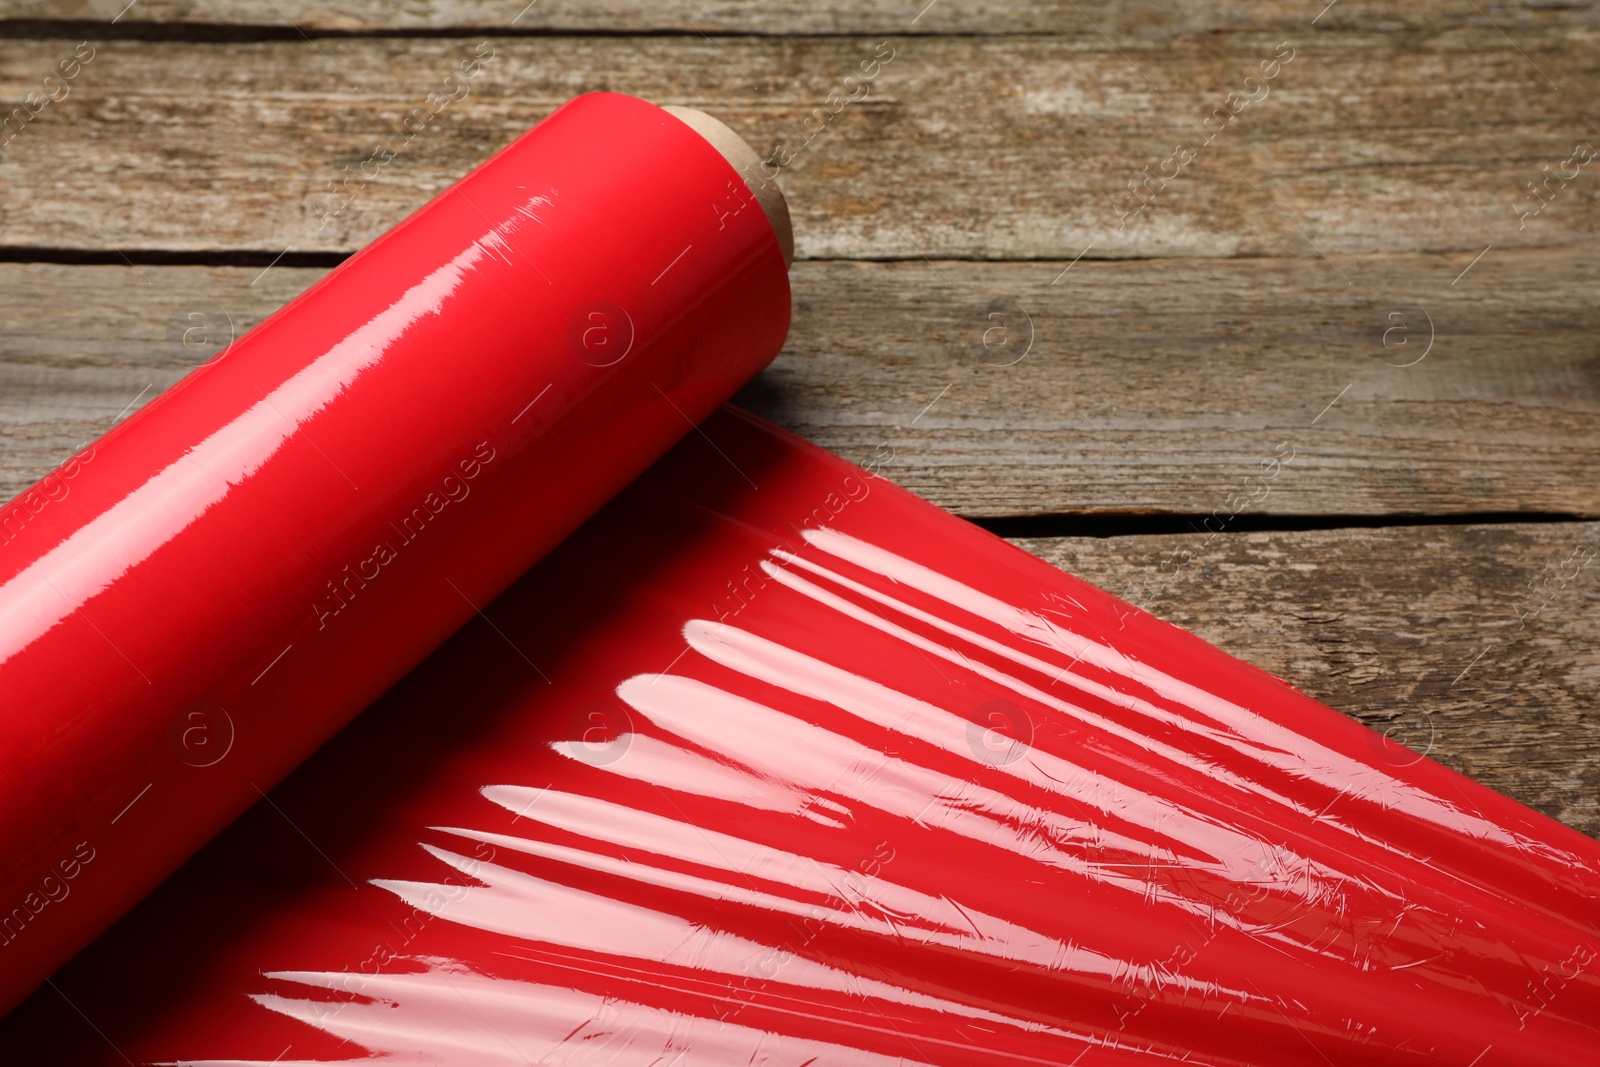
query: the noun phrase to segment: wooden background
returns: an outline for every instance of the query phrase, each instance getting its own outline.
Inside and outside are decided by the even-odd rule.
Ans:
[[[19,491],[573,94],[603,88],[713,111],[765,153],[787,149],[782,178],[797,224],[796,317],[787,350],[740,399],[759,412],[1278,674],[1325,701],[1589,834],[1600,834],[1600,487],[1599,162],[1574,163],[1577,145],[1600,146],[1600,2],[1124,0],[775,0],[384,0],[0,0],[0,99],[8,109],[46,90],[59,97],[0,137],[0,420],[0,497]],[[461,98],[408,139],[396,125],[486,42],[494,57]],[[397,153],[330,218],[327,191],[383,144]],[[1195,152],[1144,209],[1129,216],[1129,181],[1163,170],[1179,144]],[[861,96],[860,63],[893,50],[861,98],[829,112],[830,93]],[[1251,99],[1218,133],[1203,124],[1232,92]],[[94,51],[69,83],[45,81],[83,42]],[[1259,64],[1292,51],[1267,82]]]

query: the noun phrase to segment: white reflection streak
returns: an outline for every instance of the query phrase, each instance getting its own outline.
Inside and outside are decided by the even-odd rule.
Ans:
[[[1062,941],[941,896],[932,896],[874,875],[846,870],[820,860],[588,796],[545,790],[536,808],[528,809],[532,791],[524,787],[486,787],[484,795],[509,810],[528,810],[527,816],[592,840],[607,840],[622,847],[721,870],[746,879],[753,877],[844,903],[827,914],[827,922],[900,940],[912,934],[923,941],[1000,959],[1027,963],[1053,971],[1115,979],[1127,970],[1128,962],[1074,943]],[[474,840],[626,876],[640,882],[681,890],[714,899],[752,904],[770,911],[814,916],[816,908],[797,899],[648,866],[631,855],[629,862],[533,840],[436,827]],[[1188,992],[1205,993],[1219,987],[1184,976],[1173,976],[1172,983]],[[1259,999],[1240,990],[1225,990],[1241,1004]]]
[[[832,924],[898,939],[913,930],[925,942],[1039,966],[1058,966],[1064,944],[972,909],[956,909],[950,902],[872,878],[860,877],[858,891],[845,887],[852,873],[820,863],[822,884],[804,886],[807,892],[844,901],[849,906],[826,914]],[[451,827],[433,827],[440,832],[568,864],[715,901],[744,904],[781,915],[810,916],[816,906],[778,894],[659,867],[530,838]],[[739,875],[747,873],[701,850],[685,859]],[[934,917],[913,911],[919,904],[934,913]],[[700,827],[684,827],[697,834]],[[727,835],[711,835],[725,842]],[[668,848],[660,840],[655,848]],[[793,873],[803,873],[797,863]]]
[[[397,339],[427,316],[437,315],[475,266],[494,252],[521,223],[512,223],[495,229],[419,281],[386,308],[254,404],[0,586],[0,665],[19,653],[150,556],[268,462],[300,428],[337,399],[361,375],[382,362]],[[529,206],[545,201],[535,196]]]
[[[555,1067],[592,1067],[603,1064],[760,1064],[764,1067],[927,1067],[906,1059],[683,1013],[560,986],[490,977],[442,960],[427,960],[430,969],[420,973],[365,976],[359,1002],[266,994],[252,997],[263,1006],[374,1053],[341,1061],[276,1059],[274,1067],[328,1067],[332,1064],[381,1064],[394,1067],[525,1067],[533,1063]],[[320,991],[343,992],[350,977],[346,972],[267,972],[267,978]],[[269,1067],[264,1060],[181,1060],[166,1067]]]
[[[1209,777],[1229,784],[1243,791],[1261,796],[1305,816],[1316,816],[1319,812],[1216,763],[1205,762],[1190,751],[1160,741],[1144,733],[1077,705],[1056,699],[1048,693],[1004,673],[996,671],[884,620],[868,624],[962,666],[1027,698],[1042,702],[1098,729],[1185,768],[1199,768]],[[1093,680],[1076,675],[939,617],[782,549],[772,551],[781,564],[802,569],[917,620],[927,623],[962,641],[987,650],[1120,707],[1170,725],[1181,721],[1186,730],[1227,743],[1232,739],[1218,736],[1217,730],[1179,718],[1149,702]],[[821,588],[795,579],[768,562],[763,568],[765,573],[798,592],[820,602],[813,590]],[[838,598],[826,602],[837,610],[844,601]]]
[[[968,719],[795,650],[730,626],[695,619],[683,628],[690,647],[717,663],[755,679],[827,703],[857,717],[929,743],[965,759],[979,762],[965,742]],[[1122,789],[1120,784],[1036,747],[1014,761],[994,766],[995,770],[1161,834],[1162,825],[1182,831],[1177,835],[1227,864],[1230,876],[1237,881],[1258,883],[1284,867],[1284,853],[1268,843],[1229,828],[1153,794]],[[1339,910],[1346,878],[1302,856],[1295,856],[1287,880],[1275,878],[1272,888],[1316,905]],[[1208,916],[1214,911],[1201,899],[1183,905]],[[1362,881],[1364,887],[1399,900],[1398,895]]]
[[[761,843],[598,798],[546,789],[535,806],[527,806],[533,791],[521,785],[489,785],[482,794],[504,808],[528,809],[524,816],[588,837],[748,878],[757,878],[821,897],[836,897],[852,904],[866,904],[894,920],[894,929],[922,928],[942,936],[976,937],[999,944],[1018,945],[1010,960],[1051,960],[1062,947],[1053,939],[972,909],[957,907],[945,897],[933,897],[880,878]],[[763,899],[771,909],[792,912],[803,908],[798,900],[686,875],[699,887],[692,892],[729,899]],[[493,840],[524,852],[542,842]],[[860,921],[883,923],[863,914]]]
[[[623,900],[597,894],[425,845],[433,856],[486,885],[482,887],[449,887],[435,883],[382,880],[373,882],[410,905],[457,924],[510,937],[726,975],[738,981],[728,987],[740,1000],[770,982],[878,999],[1037,1032],[1087,1038],[867,978],[756,941]]]
[[[1333,791],[1423,820],[1451,831],[1572,862],[1577,858],[1516,834],[1364,762],[1349,757],[1250,710],[1091,639],[892,552],[835,530],[806,531],[805,539],[820,550],[895,582],[921,591],[961,611],[997,624],[1009,632],[1139,684],[1156,694],[1215,723],[1221,730],[1146,705],[1136,710],[1211,738],[1270,768],[1297,775]],[[925,620],[964,637],[970,632],[928,614]],[[1025,655],[997,643],[993,647],[1019,663]]]
[[[473,247],[434,271],[376,317],[62,542],[0,588],[0,663],[16,654],[145,559],[225,497],[232,487],[254,474],[309,420],[365,371],[379,362],[398,335],[428,314],[436,314],[482,252]],[[107,541],[126,551],[116,557],[106,551]]]
[[[1116,870],[1134,865],[1085,861],[1061,848],[1064,841],[1092,851],[1125,850],[1142,871],[1155,862],[1226,873],[1229,867],[1216,855],[1189,854],[1180,858],[1170,849],[1172,844],[1198,845],[1194,840],[1143,841],[1023,803],[1012,797],[882,752],[789,714],[694,679],[670,675],[640,675],[626,681],[616,689],[619,697],[657,725],[703,747],[715,746],[750,770],[747,780],[753,785],[777,781],[795,790],[825,789],[892,814],[1100,880],[1120,882],[1146,892],[1145,878],[1121,876]],[[1152,820],[1152,839],[1163,838]],[[938,812],[944,817],[930,822],[928,812]]]
[[[607,771],[664,788],[786,814],[793,814],[833,828],[844,828],[851,815],[849,810],[824,798],[810,796],[794,785],[773,778],[759,779],[744,771],[647,735],[635,733],[620,735],[608,744],[627,756],[605,764]],[[555,741],[548,746],[558,754],[580,762],[588,762],[583,741]]]
[[[1051,971],[1115,981],[1128,972],[1130,962],[1071,942],[1064,942],[941,896],[935,897],[888,880],[598,798],[550,790],[537,791],[538,804],[528,803],[537,792],[526,787],[497,786],[484,789],[484,795],[506,809],[589,840],[609,841],[629,851],[626,860],[534,839],[451,827],[432,828],[474,841],[715,900],[751,905],[773,913],[789,914],[902,941],[911,939],[997,959],[1025,963]],[[826,909],[796,898],[666,869],[641,860],[640,852],[718,870],[748,880],[754,878],[837,902]],[[1170,975],[1168,983],[1190,995],[1224,995],[1239,1005],[1259,1001],[1260,996],[1184,975]],[[494,884],[483,872],[493,865],[429,849],[461,871]],[[620,953],[615,939],[600,931],[587,947]],[[431,891],[439,899],[440,887],[423,885],[416,890],[420,901]],[[437,913],[459,922],[455,905],[444,905]],[[996,1015],[1013,1026],[1025,1024]]]

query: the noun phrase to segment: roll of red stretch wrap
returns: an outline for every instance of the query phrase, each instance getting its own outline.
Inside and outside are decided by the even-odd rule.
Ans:
[[[776,354],[787,332],[790,302],[784,252],[762,205],[719,150],[672,113],[628,96],[595,93],[566,105],[31,491],[0,518],[0,856],[0,1011],[11,1007],[685,434]]]

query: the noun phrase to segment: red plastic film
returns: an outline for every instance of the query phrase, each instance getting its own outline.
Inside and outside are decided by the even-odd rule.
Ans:
[[[329,1064],[787,1067],[1022,1064],[1559,1067],[1595,1063],[1600,1041],[1600,845],[1325,709],[1290,687],[779,430],[719,404],[781,346],[790,310],[782,241],[714,128],[626,97],[599,94],[570,104],[0,514],[0,893],[0,1006],[14,1002],[143,896],[142,903],[0,1022],[0,1057],[31,1063],[310,1067]]]
[[[776,355],[788,328],[789,295],[784,254],[761,205],[723,154],[681,120],[639,99],[600,93],[572,101],[0,513],[0,856],[0,1011],[14,1004],[547,552]]]
[[[1176,1064],[1239,1067],[1572,1067],[1595,1064],[1600,1042],[1600,845],[1352,722],[1280,682],[785,433],[732,410],[711,419],[393,690],[2,1025],[0,1045],[28,1062],[304,1067],[329,1064],[853,1067]]]

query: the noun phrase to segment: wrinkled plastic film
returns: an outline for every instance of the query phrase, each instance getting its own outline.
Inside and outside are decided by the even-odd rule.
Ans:
[[[725,157],[681,119],[636,98],[596,93],[562,108],[19,499],[0,518],[0,857],[0,1010],[10,1007],[266,791],[686,433],[777,353],[789,323],[786,258],[759,201]]]
[[[1596,930],[1600,845],[1322,707],[1289,686],[758,420],[731,410],[713,418],[445,646],[74,965],[32,1001],[0,1031],[17,1049],[67,1049],[87,1063],[122,1061],[74,1016],[80,1009],[134,1062],[201,1064],[630,1064],[1048,1064],[1565,1065],[1594,1063],[1600,1007]]]

